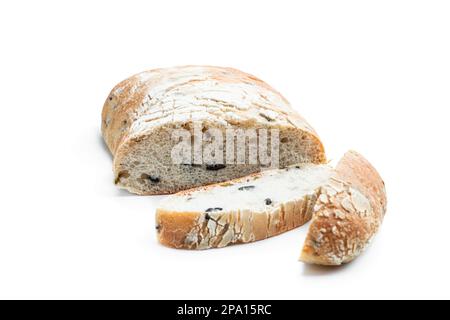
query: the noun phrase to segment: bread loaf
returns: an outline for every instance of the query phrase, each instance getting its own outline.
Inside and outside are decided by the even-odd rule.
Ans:
[[[286,99],[264,82],[251,75],[229,68],[198,66],[187,66],[143,72],[120,83],[112,90],[105,103],[102,115],[102,131],[104,139],[114,157],[113,168],[116,184],[120,187],[140,195],[168,194],[195,187],[229,180],[259,172],[264,165],[260,161],[251,164],[247,156],[245,164],[222,164],[203,162],[174,163],[170,154],[178,142],[173,140],[173,130],[183,129],[194,134],[195,124],[201,123],[200,131],[206,135],[209,129],[218,129],[223,135],[226,144],[225,131],[230,128],[279,130],[279,167],[285,167],[298,163],[311,163],[320,164],[326,161],[323,146],[314,130],[303,118],[292,109]]]

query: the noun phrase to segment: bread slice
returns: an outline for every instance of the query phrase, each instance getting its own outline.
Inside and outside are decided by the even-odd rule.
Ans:
[[[332,168],[326,165],[305,164],[285,169],[268,171],[232,181],[187,191],[171,196],[161,203],[157,211],[156,219],[159,241],[169,247],[189,249],[201,249],[218,248],[233,244],[246,243],[271,237],[303,225],[311,219],[312,211],[321,186],[327,182],[332,173]]]
[[[218,248],[233,244],[248,243],[277,235],[303,225],[312,218],[312,222],[300,259],[307,263],[326,265],[340,265],[351,261],[357,257],[368,245],[380,226],[386,211],[386,195],[383,181],[373,167],[358,153],[351,151],[344,156],[335,170],[327,165],[304,164],[281,170],[272,170],[227,182],[185,191],[167,198],[162,202],[157,210],[156,219],[159,241],[164,245],[175,248],[194,249]]]
[[[172,152],[179,141],[174,141],[172,135],[175,130],[182,129],[194,135],[196,123],[202,126],[198,129],[205,137],[211,128],[221,132],[225,145],[227,141],[226,129],[263,129],[279,131],[279,166],[283,168],[298,163],[325,163],[326,159],[322,144],[313,128],[297,113],[292,109],[286,99],[264,82],[253,76],[231,68],[200,66],[186,66],[148,71],[134,76],[120,83],[112,90],[105,103],[102,115],[102,131],[104,139],[114,157],[113,167],[116,185],[140,195],[169,194],[195,187],[229,180],[259,172],[264,165],[260,160],[253,164],[249,158],[249,151],[245,156],[245,164],[224,163],[220,164],[205,161],[198,163],[189,158],[187,163],[175,164],[172,159]],[[224,160],[229,157],[224,149]],[[207,143],[203,143],[200,149],[205,149]],[[272,142],[269,135],[268,145]]]
[[[301,255],[300,260],[306,263],[335,266],[350,262],[360,255],[368,246],[380,227],[386,212],[387,200],[384,182],[373,166],[358,153],[351,151],[346,154],[339,163],[328,182],[322,187],[315,207],[312,221]]]

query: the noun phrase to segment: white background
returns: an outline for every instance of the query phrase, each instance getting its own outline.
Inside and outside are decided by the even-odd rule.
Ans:
[[[0,84],[1,150],[0,221],[0,298],[120,298],[187,299],[246,298],[250,299],[349,298],[450,298],[450,227],[449,196],[450,24],[450,3],[446,1],[297,1],[233,1],[44,1],[2,1],[0,5]],[[358,150],[376,166],[386,182],[389,202],[385,223],[370,249],[351,265],[333,269],[306,266],[297,261],[307,227],[258,243],[202,252],[176,251],[157,244],[154,227],[154,209],[161,197],[138,197],[119,190],[113,185],[111,159],[102,142],[100,134],[100,115],[104,100],[115,84],[133,74],[148,69],[185,64],[205,64],[234,67],[255,74],[282,92],[319,133],[326,146],[329,158],[337,160],[348,148]]]

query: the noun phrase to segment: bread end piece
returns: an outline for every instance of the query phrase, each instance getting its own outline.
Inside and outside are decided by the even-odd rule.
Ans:
[[[368,246],[378,230],[385,215],[387,202],[384,182],[374,167],[362,156],[354,151],[349,151],[342,159],[337,166],[334,174],[327,185],[323,186],[314,209],[313,217],[305,243],[299,260],[309,264],[315,264],[329,266],[337,266],[351,262],[361,254]]]

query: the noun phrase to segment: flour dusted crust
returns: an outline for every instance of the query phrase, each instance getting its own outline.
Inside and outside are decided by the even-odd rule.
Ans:
[[[163,129],[183,128],[196,121],[201,121],[218,128],[223,129],[230,127],[249,128],[277,128],[299,133],[297,140],[306,140],[307,153],[304,162],[322,163],[326,161],[323,146],[313,128],[297,113],[292,109],[284,97],[264,82],[253,76],[231,68],[204,66],[185,66],[180,67],[152,70],[138,74],[120,83],[112,90],[105,103],[102,115],[102,131],[104,139],[114,157],[114,168],[116,184],[137,194],[158,194],[171,193],[186,189],[186,187],[151,187],[147,190],[136,188],[136,183],[130,183],[131,179],[139,180],[138,176],[133,177],[133,165],[129,164],[131,155],[139,146],[143,140],[152,138],[162,134]],[[168,150],[162,150],[160,145],[148,153],[168,153]],[[161,160],[151,160],[156,163]],[[205,181],[210,184],[215,181]]]
[[[346,154],[338,165],[333,176],[327,185],[323,186],[314,209],[313,219],[302,251],[300,260],[306,263],[335,266],[351,262],[365,250],[379,229],[385,215],[387,201],[384,183],[380,176],[370,163],[358,153],[351,151]]]
[[[155,127],[170,123],[204,119],[223,124],[251,124],[273,122],[280,126],[288,126],[301,129],[315,135],[314,129],[297,113],[293,110],[287,100],[280,94],[260,79],[235,69],[209,66],[185,66],[163,69],[158,69],[140,73],[118,84],[112,91],[106,101],[102,115],[103,122],[102,131],[106,142],[112,153],[116,153],[120,144],[129,139],[137,138]]]

